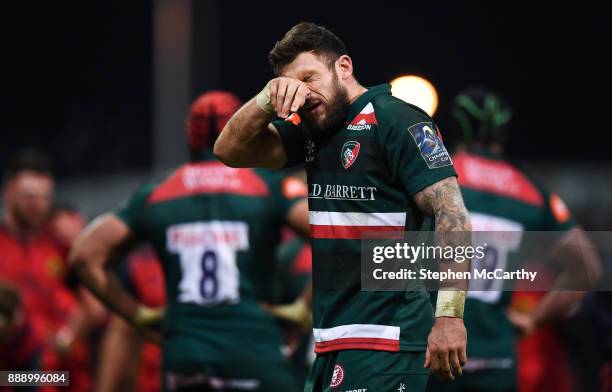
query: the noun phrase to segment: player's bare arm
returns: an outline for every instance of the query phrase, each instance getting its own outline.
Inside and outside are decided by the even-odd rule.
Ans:
[[[98,392],[110,392],[124,389],[128,386],[134,386],[136,382],[135,377],[137,373],[136,369],[139,364],[139,355],[142,341],[132,327],[122,319],[113,315],[106,329],[100,345],[100,352],[98,358],[97,375],[95,390]]]
[[[467,232],[471,231],[471,226],[467,210],[464,204],[463,199],[457,181],[455,177],[448,177],[429,186],[414,195],[414,200],[422,212],[426,213],[427,215],[435,217],[436,227],[436,231],[454,231]]]
[[[509,310],[509,318],[522,335],[528,336],[535,332],[538,328],[567,316],[570,312],[587,293],[586,289],[595,285],[602,275],[602,263],[594,245],[582,228],[574,227],[566,232],[557,242],[548,257],[559,266],[561,271],[554,285],[557,289],[549,290],[530,313],[523,313]]]
[[[287,218],[287,224],[298,234],[306,241],[310,241],[310,233],[309,214],[308,203],[307,199],[303,199],[295,204],[289,211]]]
[[[99,299],[112,310],[122,317],[136,326],[144,333],[146,337],[154,341],[160,340],[159,336],[145,328],[161,317],[159,311],[147,308],[137,302],[127,291],[123,289],[117,277],[108,267],[111,262],[116,259],[118,254],[124,253],[129,247],[132,242],[132,233],[125,223],[112,214],[106,214],[96,219],[79,235],[69,256],[69,264],[76,272],[82,283]]]
[[[264,308],[268,310],[273,316],[293,324],[296,328],[296,331],[285,331],[294,338],[289,341],[289,346],[296,346],[302,334],[308,331],[312,328],[312,284],[310,283],[304,291],[293,303],[289,304],[275,305],[263,304]],[[310,231],[308,201],[305,197],[292,206],[287,214],[286,221],[289,226],[306,241],[310,241]],[[304,193],[308,191],[304,184]]]
[[[287,160],[285,149],[282,141],[274,126],[270,123],[276,115],[281,118],[286,118],[292,112],[297,112],[305,103],[309,90],[305,83],[300,80],[286,77],[280,77],[271,80],[259,94],[248,102],[231,117],[219,136],[214,146],[214,154],[225,164],[232,167],[252,167],[281,168]]]
[[[467,340],[467,333],[462,319],[464,303],[468,282],[464,280],[445,281],[440,287],[451,291],[440,290],[436,310],[436,320],[428,339],[428,344],[425,367],[430,367],[439,377],[449,380],[454,380],[453,370],[459,376],[467,360],[466,348]],[[469,245],[471,228],[468,212],[465,206],[455,177],[449,177],[427,187],[414,196],[414,201],[424,213],[435,218],[435,228],[439,241],[445,242],[440,246],[454,246]],[[468,271],[470,263],[452,263],[454,269]],[[443,235],[450,232],[457,232],[452,235]]]

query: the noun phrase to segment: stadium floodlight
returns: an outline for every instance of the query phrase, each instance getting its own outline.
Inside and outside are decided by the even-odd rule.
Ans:
[[[406,75],[397,78],[391,81],[391,87],[392,95],[418,107],[427,112],[429,116],[433,116],[438,106],[438,94],[433,84],[424,78],[414,75]]]

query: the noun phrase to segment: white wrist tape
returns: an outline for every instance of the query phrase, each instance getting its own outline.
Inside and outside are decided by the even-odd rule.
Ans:
[[[460,290],[439,290],[438,293],[436,307],[435,317],[450,317],[463,318],[465,301],[466,295],[466,291]]]
[[[269,81],[266,85],[256,97],[256,102],[259,107],[266,112],[270,114],[274,114],[274,109],[272,106],[270,96],[270,83]]]

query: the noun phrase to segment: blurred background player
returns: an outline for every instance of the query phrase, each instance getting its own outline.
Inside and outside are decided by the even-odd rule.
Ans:
[[[71,378],[78,378],[87,379],[87,387],[83,387],[83,390],[91,390],[93,376],[95,372],[95,364],[99,342],[108,320],[108,312],[101,302],[80,284],[74,273],[68,270],[64,283],[77,295],[80,301],[80,319],[76,325],[74,335],[80,337],[77,344],[81,357],[76,359],[81,361],[86,357],[86,361],[79,366],[71,374]],[[87,218],[74,206],[67,203],[55,202],[51,210],[48,225],[50,233],[66,255],[68,254],[78,236],[87,224]],[[62,369],[67,365],[56,358],[51,357],[50,360],[54,362],[54,369]],[[66,359],[72,364],[71,368],[79,364],[72,359]]]
[[[487,254],[483,260],[487,270],[499,268],[510,270],[523,261],[516,258],[525,231],[560,231],[556,245],[562,253],[594,282],[600,273],[600,260],[592,251],[581,254],[576,244],[589,244],[586,234],[575,225],[566,206],[558,195],[549,192],[538,185],[523,172],[504,158],[503,149],[508,125],[512,117],[512,110],[501,97],[484,88],[469,88],[455,98],[452,112],[456,127],[463,139],[452,158],[455,165],[466,206],[469,210],[473,231],[488,232],[479,234],[482,243],[488,243]],[[567,315],[585,293],[576,291],[552,291],[536,294],[540,297],[538,304],[525,313],[508,312],[512,296],[512,292],[478,286],[477,281],[471,281],[466,303],[465,316],[466,327],[469,332],[468,361],[463,374],[455,384],[441,384],[430,378],[429,391],[517,391],[517,329],[519,334],[530,335],[543,326]],[[556,391],[571,390],[570,378],[567,372],[546,372],[545,376],[552,387],[531,388],[528,380],[520,380],[520,390]],[[540,363],[549,364],[548,370],[560,370],[558,356],[563,353],[558,341],[555,351],[536,359]]]
[[[129,323],[117,316],[113,315],[101,341],[96,378],[95,392],[126,392],[130,391],[149,392],[156,392],[161,390],[161,351],[159,346],[153,343],[145,341]],[[165,296],[162,266],[149,245],[137,248],[118,264],[116,270],[123,287],[141,303],[151,308],[162,308],[165,304]]]
[[[81,309],[84,315],[84,320],[80,325],[80,329],[77,333],[88,338],[93,353],[96,349],[97,338],[104,327],[108,314],[105,308],[90,292],[79,285],[75,275],[68,270],[66,278],[67,285],[77,292],[81,302]],[[52,209],[49,221],[49,227],[51,234],[59,245],[68,253],[80,233],[85,227],[87,223],[87,219],[76,207],[66,203],[55,203]]]
[[[276,250],[277,268],[278,274],[275,280],[276,291],[274,296],[276,304],[288,304],[300,299],[305,290],[310,286],[312,275],[312,251],[310,245],[302,239],[293,235],[286,239]],[[311,366],[314,359],[314,343],[312,334],[303,334],[295,324],[289,324],[284,330],[287,335],[286,339],[289,343],[289,358],[295,375],[300,385],[304,384]]]
[[[22,370],[33,371],[40,370],[40,353],[43,348],[43,342],[36,337],[32,330],[32,324],[24,308],[21,297],[17,289],[10,284],[0,281],[0,370]],[[11,387],[5,386],[0,386],[0,391],[5,392],[12,391]],[[19,390],[26,391],[30,391],[35,388],[24,387]]]
[[[280,229],[285,223],[306,237],[309,229],[305,186],[298,179],[282,178],[276,174],[260,170],[228,168],[214,159],[210,148],[220,130],[240,104],[236,97],[226,92],[210,92],[200,97],[193,103],[187,125],[191,162],[180,167],[159,184],[142,188],[122,207],[95,220],[78,240],[70,259],[81,279],[107,306],[131,323],[150,339],[160,340],[159,334],[150,325],[161,318],[161,313],[140,303],[122,287],[113,273],[105,268],[116,253],[120,254],[133,243],[143,240],[152,244],[163,266],[167,302],[163,323],[163,389],[168,391],[199,390],[222,390],[289,391],[298,389],[287,362],[281,353],[281,334],[273,318],[262,309],[258,302],[273,302],[274,250],[280,239]]]
[[[67,370],[71,372],[70,391],[85,391],[90,389],[88,351],[81,332],[85,330],[86,316],[83,312],[80,299],[74,288],[69,285],[65,258],[67,247],[57,241],[50,227],[50,221],[54,187],[54,181],[47,158],[36,150],[28,149],[19,152],[11,159],[5,171],[2,218],[0,225],[0,277],[15,286],[22,300],[27,319],[31,321],[31,338],[40,341],[43,347],[29,363],[38,363],[39,370]],[[41,390],[52,391],[55,387],[45,387]],[[7,368],[13,368],[10,362]]]
[[[68,249],[71,248],[74,242],[87,223],[85,218],[76,207],[67,204],[55,203],[50,213],[49,227],[52,234],[59,243]]]

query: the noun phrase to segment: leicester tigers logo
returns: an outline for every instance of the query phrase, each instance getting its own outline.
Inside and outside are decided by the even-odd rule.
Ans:
[[[344,378],[344,370],[342,366],[340,364],[336,363],[333,371],[332,378],[330,383],[330,387],[333,388],[338,387],[343,382]]]
[[[344,168],[347,169],[354,163],[358,156],[360,149],[360,143],[355,141],[349,141],[343,144],[341,151],[341,162]]]

